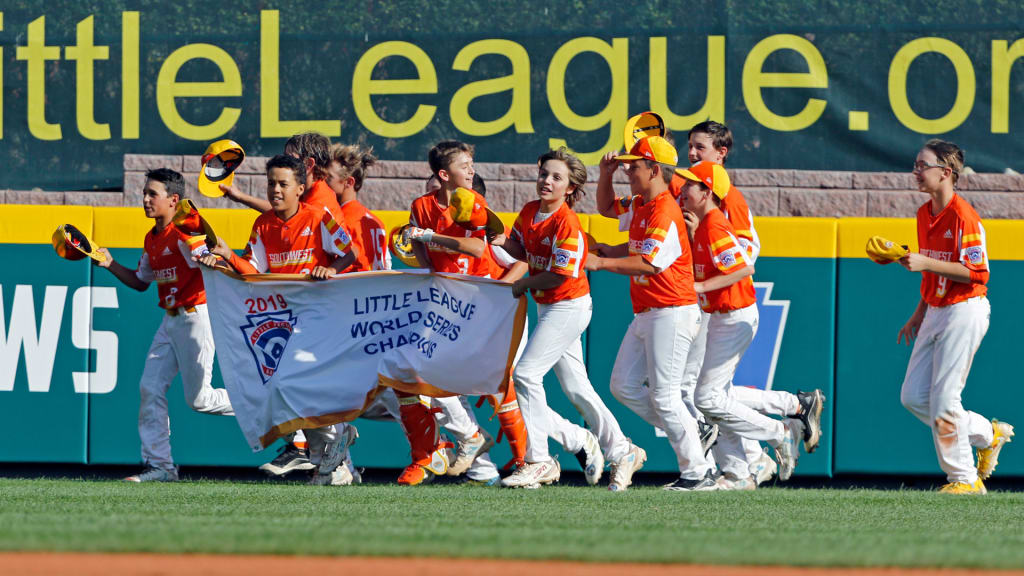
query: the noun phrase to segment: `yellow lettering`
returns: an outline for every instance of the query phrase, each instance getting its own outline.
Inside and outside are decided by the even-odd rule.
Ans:
[[[182,118],[176,107],[175,98],[184,97],[236,97],[242,94],[241,78],[236,64],[228,53],[215,45],[205,44],[190,44],[177,49],[169,55],[162,65],[158,75],[156,95],[158,111],[165,125],[179,137],[191,140],[212,140],[226,133],[234,126],[241,114],[241,108],[224,107],[215,121],[203,126],[192,124]],[[207,59],[214,63],[220,70],[223,80],[218,82],[177,82],[177,73],[184,64],[193,59]]]
[[[583,37],[571,40],[560,47],[553,56],[549,66],[547,78],[547,96],[552,112],[562,125],[577,131],[591,131],[609,125],[609,137],[605,145],[597,150],[587,153],[573,152],[586,164],[597,164],[605,151],[618,149],[624,124],[628,114],[628,40],[624,38],[614,38],[611,44],[594,37]],[[594,52],[603,58],[608,65],[611,78],[611,93],[605,107],[595,115],[586,117],[576,114],[568,104],[565,91],[565,76],[568,66],[574,58],[585,52]],[[549,143],[550,148],[569,147],[564,139],[550,138]]]
[[[60,60],[60,46],[45,46],[45,16],[41,16],[28,25],[27,41],[25,46],[17,46],[16,59],[26,61],[27,75],[27,121],[30,133],[39,140],[60,140],[62,136],[60,123],[47,123],[45,116],[46,96],[45,92],[46,60]]]
[[[763,126],[778,131],[797,131],[808,127],[818,120],[826,106],[826,100],[809,98],[804,108],[798,113],[792,116],[780,116],[771,111],[764,102],[762,95],[762,88],[828,88],[828,76],[824,60],[817,48],[810,42],[802,37],[786,34],[779,34],[765,38],[753,47],[748,55],[743,67],[742,82],[744,100],[751,116]],[[807,73],[763,73],[763,66],[770,54],[783,49],[796,51],[807,63],[808,69]]]
[[[78,23],[76,35],[77,45],[65,47],[65,59],[76,61],[76,114],[78,130],[86,139],[95,140],[109,140],[111,135],[109,124],[96,122],[94,115],[94,60],[107,60],[109,56],[109,46],[94,46],[94,17],[90,16]]]
[[[652,37],[649,41],[649,65],[650,109],[661,115],[667,127],[672,130],[688,130],[696,124],[705,120],[725,121],[725,36],[709,36],[707,40],[707,90],[704,102],[699,110],[690,115],[678,115],[672,112],[669,106],[667,96],[667,42],[665,37]]]
[[[353,73],[352,94],[353,106],[360,121],[367,129],[381,136],[392,138],[400,138],[410,136],[424,129],[432,121],[437,106],[419,105],[412,117],[405,121],[396,123],[386,121],[379,116],[373,106],[371,96],[382,94],[436,94],[438,85],[435,68],[426,53],[416,45],[407,42],[389,41],[373,46],[358,61]],[[384,59],[393,56],[399,56],[410,60],[416,68],[418,78],[397,80],[372,80],[373,69]]]
[[[490,136],[501,132],[514,125],[517,133],[534,133],[530,115],[530,65],[529,56],[523,46],[512,41],[491,39],[478,41],[465,46],[455,57],[452,68],[461,71],[468,71],[476,57],[485,54],[499,54],[509,59],[512,65],[512,73],[507,76],[473,82],[465,85],[453,95],[450,105],[450,115],[454,126],[463,133],[473,136]],[[512,102],[507,112],[498,119],[491,121],[476,121],[469,113],[469,105],[472,100],[485,95],[499,93],[512,90]]]
[[[993,40],[992,45],[992,53],[991,57],[992,67],[991,122],[991,133],[1009,133],[1009,82],[1011,70],[1015,61],[1024,55],[1024,40],[1016,40],[1012,46],[1008,47],[1008,42],[1004,40]]]
[[[888,88],[890,104],[897,119],[909,129],[919,133],[938,134],[952,131],[966,120],[973,106],[976,91],[974,68],[968,56],[961,47],[949,40],[935,37],[927,37],[914,40],[903,46],[894,56],[890,66],[888,81]],[[953,105],[947,114],[937,119],[926,119],[919,116],[912,110],[907,97],[906,86],[906,78],[911,64],[919,56],[928,52],[935,52],[947,57],[953,64],[957,79],[957,94]]]
[[[262,10],[260,32],[260,138],[287,138],[299,133],[318,132],[329,137],[338,137],[341,133],[341,120],[280,120],[279,31],[279,10]]]
[[[122,96],[122,139],[139,139],[140,112],[139,95],[140,69],[139,12],[127,11],[122,13],[122,74],[121,78]]]

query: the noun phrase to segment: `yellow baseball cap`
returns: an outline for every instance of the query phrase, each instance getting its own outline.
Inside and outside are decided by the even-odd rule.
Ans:
[[[700,161],[687,169],[677,168],[676,173],[689,180],[703,183],[720,199],[724,199],[731,188],[731,181],[726,171],[722,165],[717,163],[705,161]]]
[[[80,260],[87,256],[98,262],[106,261],[106,256],[97,250],[97,245],[83,233],[71,224],[63,224],[56,229],[51,238],[51,242],[57,254],[61,257],[68,260]]]
[[[406,223],[405,225],[396,227],[391,230],[389,236],[389,249],[393,256],[406,265],[415,268],[422,267],[412,247],[412,241],[407,241],[403,243],[402,239],[404,230],[412,225]]]
[[[639,139],[631,148],[628,154],[616,156],[615,159],[624,162],[631,162],[637,160],[644,159],[656,162],[662,164],[675,166],[678,161],[678,155],[675,147],[664,138],[660,136],[647,136]]]
[[[627,119],[624,129],[624,149],[631,150],[637,141],[645,137],[654,136],[659,136],[663,137],[665,134],[665,125],[661,116],[651,111],[647,111]]]
[[[496,213],[486,206],[481,196],[474,191],[460,187],[451,193],[449,212],[454,222],[470,230],[476,230],[485,229],[488,237],[505,232],[504,225]]]
[[[205,243],[210,250],[217,246],[218,242],[217,236],[208,222],[200,214],[197,208],[190,199],[185,198],[180,201],[177,206],[175,215],[172,219],[172,224],[184,233],[191,236],[201,235],[205,236]]]
[[[219,185],[232,185],[235,171],[245,158],[244,149],[237,143],[228,139],[223,139],[210,144],[202,156],[202,167],[198,180],[198,190],[206,197],[220,197],[224,193],[219,189]]]
[[[877,235],[871,237],[868,241],[866,247],[866,253],[874,262],[885,265],[898,260],[907,255],[909,251],[907,246],[901,245]]]

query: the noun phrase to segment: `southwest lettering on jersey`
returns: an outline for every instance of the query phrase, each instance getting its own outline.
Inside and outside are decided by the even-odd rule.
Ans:
[[[207,252],[203,236],[187,236],[174,226],[170,225],[161,230],[153,229],[145,236],[143,253],[135,273],[137,278],[145,282],[157,282],[159,305],[165,309],[193,306],[206,303],[206,296],[201,274],[191,256],[199,256]]]
[[[286,221],[281,220],[273,211],[267,211],[257,218],[244,254],[241,258],[233,254],[231,264],[242,273],[273,273],[308,274],[316,265],[327,266],[337,257],[344,257],[351,248],[351,239],[345,227],[336,222],[328,210],[300,202],[298,212]],[[307,229],[313,231],[309,236],[302,233]]]

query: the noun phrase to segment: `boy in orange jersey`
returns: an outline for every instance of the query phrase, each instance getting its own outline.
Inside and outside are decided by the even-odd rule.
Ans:
[[[515,368],[514,376],[525,423],[529,430],[524,464],[502,482],[502,486],[532,488],[559,481],[560,465],[549,454],[548,437],[554,438],[568,450],[576,452],[588,483],[594,486],[600,479],[606,458],[612,462],[612,478],[608,488],[613,491],[625,490],[631,482],[632,474],[641,467],[646,457],[644,451],[631,443],[592,385],[583,362],[582,334],[590,323],[593,310],[589,282],[583,269],[588,250],[578,216],[571,208],[583,194],[588,172],[582,162],[563,148],[545,153],[538,158],[537,199],[527,203],[517,217],[510,238],[500,233],[491,242],[503,246],[510,255],[529,264],[530,275],[514,282],[512,294],[515,298],[529,291],[537,304],[538,321]],[[576,427],[582,434],[560,432],[568,423],[548,406],[543,381],[545,374],[553,369],[566,396],[583,416],[593,433]],[[575,451],[569,444],[574,437],[577,444]]]
[[[326,183],[328,165],[330,161],[330,140],[324,135],[312,132],[293,135],[285,144],[284,153],[302,161],[305,169],[304,192],[299,200],[316,208],[326,208],[340,223],[341,219],[341,210],[335,194]],[[273,460],[260,466],[260,470],[272,476],[282,476],[293,471],[305,471],[313,469],[308,459],[305,440],[301,431],[286,439],[283,449]],[[221,185],[220,189],[229,199],[264,213],[272,208],[266,199],[242,193],[237,187]]]
[[[307,205],[299,200],[304,190],[305,166],[299,159],[279,154],[267,162],[267,199],[272,208],[257,218],[243,257],[239,257],[221,240],[211,254],[201,258],[200,262],[208,266],[216,265],[220,256],[233,268],[243,274],[267,273],[306,274],[317,280],[325,280],[356,262],[357,254],[346,228],[335,221],[328,210]],[[348,450],[356,435],[355,428],[347,422],[304,431],[309,443],[310,462],[315,468],[310,484],[346,485],[354,482],[351,470],[346,463]]]
[[[176,481],[179,474],[171,456],[169,421],[166,393],[176,374],[180,373],[187,404],[200,413],[234,415],[226,389],[215,389],[211,387],[214,347],[202,277],[192,257],[207,251],[202,237],[185,235],[171,224],[179,201],[184,197],[184,181],[178,172],[164,168],[149,171],[143,191],[143,206],[146,216],[154,220],[154,228],[145,236],[143,253],[136,270],[130,270],[115,261],[106,249],[99,249],[108,258],[96,264],[111,271],[123,284],[142,292],[155,280],[158,286],[159,304],[166,313],[148,351],[140,386],[139,430],[144,471],[124,479],[131,482]]]
[[[609,217],[629,216],[620,220],[620,227],[629,231],[629,243],[602,248],[603,256],[591,256],[587,262],[587,269],[609,271],[630,276],[630,294],[635,315],[621,344],[611,375],[610,388],[615,397],[650,424],[664,430],[676,455],[680,477],[665,488],[682,491],[716,490],[712,467],[707,461],[699,439],[696,417],[684,407],[680,386],[688,352],[699,330],[700,315],[693,280],[693,263],[683,215],[669,188],[678,158],[675,148],[659,135],[638,139],[628,154],[602,158],[597,200],[599,212]],[[614,198],[610,180],[620,161],[626,168],[633,197],[628,208]]]
[[[430,150],[427,159],[440,187],[412,201],[409,227],[404,231],[405,241],[414,241],[413,248],[418,260],[433,272],[458,273],[484,277],[495,276],[500,268],[491,257],[486,243],[484,230],[470,230],[456,223],[449,212],[451,194],[459,187],[472,190],[474,173],[472,145],[457,141],[442,141]],[[413,449],[413,461],[399,477],[399,484],[415,485],[431,481],[435,475],[447,473],[450,467],[446,447],[450,444],[441,440],[434,414],[442,412],[442,404],[452,415],[465,412],[459,398],[435,399],[436,408],[428,407],[429,400],[399,393],[403,422]],[[457,472],[464,472],[493,445],[493,439],[478,427],[470,436],[460,438],[455,462],[460,463]],[[486,208],[486,200],[474,192],[475,204]]]
[[[951,494],[983,494],[987,492],[983,482],[994,470],[999,452],[1014,434],[1013,426],[964,409],[961,398],[973,357],[987,331],[991,312],[986,296],[989,273],[985,230],[977,213],[954,189],[965,161],[962,150],[951,142],[934,139],[927,142],[915,158],[913,173],[920,190],[931,197],[917,212],[918,253],[909,253],[899,261],[909,271],[922,273],[919,302],[912,316],[899,332],[897,340],[915,341],[901,391],[902,404],[931,429],[940,465],[949,481],[939,492]],[[977,468],[974,464],[972,447],[978,450]]]
[[[334,191],[327,185],[328,167],[331,161],[330,152],[331,142],[326,136],[313,132],[294,135],[285,143],[284,154],[298,159],[304,164],[305,178],[303,182],[304,189],[300,201],[316,208],[325,208],[336,218],[340,218],[340,208]],[[242,193],[237,187],[221,185],[220,189],[228,198],[263,213],[271,210],[271,204],[265,199]]]
[[[780,390],[764,390],[743,386],[735,386],[734,391],[739,401],[763,414],[785,417],[799,417],[804,425],[804,448],[809,453],[816,449],[821,435],[820,419],[825,397],[820,389],[794,394]],[[728,458],[716,449],[716,458],[722,474],[718,481],[720,489],[737,490],[749,490],[770,479],[777,471],[777,465],[756,440],[741,439],[746,459],[746,465]],[[729,127],[714,121],[706,121],[693,126],[688,135],[688,159],[691,165],[701,161],[707,161],[724,165],[733,144],[733,136]],[[720,209],[735,230],[737,240],[747,253],[751,265],[755,264],[761,249],[760,240],[754,225],[752,212],[739,189],[731,185],[728,193],[721,200]],[[693,396],[705,351],[708,315],[704,313],[702,317],[702,328],[692,346],[684,373],[683,386],[684,402],[689,410],[694,411]],[[686,180],[682,175],[675,174],[669,189],[678,200]],[[684,213],[684,217],[693,218],[692,214]]]
[[[332,144],[329,150],[330,161],[327,167],[326,183],[335,194],[340,210],[337,216],[351,234],[353,243],[357,248],[359,254],[355,263],[343,272],[379,270],[391,270],[391,257],[387,245],[387,232],[382,221],[365,207],[358,199],[358,193],[362,187],[368,169],[378,161],[372,150],[356,145]]]
[[[743,470],[748,469],[740,437],[769,443],[776,450],[780,480],[788,480],[797,463],[798,443],[803,434],[803,424],[799,418],[788,418],[781,422],[757,412],[738,399],[732,381],[736,367],[756,333],[758,314],[752,279],[754,268],[746,251],[739,242],[733,229],[719,207],[722,198],[726,197],[731,187],[727,173],[719,163],[699,162],[685,170],[676,170],[689,181],[683,186],[681,197],[684,209],[695,215],[695,219],[687,221],[694,261],[695,290],[702,309],[709,314],[706,349],[694,396],[696,407],[724,431],[719,441],[722,458]],[[744,478],[750,473],[740,471]]]

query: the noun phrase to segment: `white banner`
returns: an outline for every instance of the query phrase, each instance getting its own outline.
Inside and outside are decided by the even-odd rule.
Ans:
[[[219,366],[242,432],[255,451],[263,449],[278,438],[299,429],[318,427],[356,418],[372,400],[381,385],[412,393],[439,396],[456,394],[483,395],[503,392],[508,385],[511,365],[524,326],[526,311],[525,298],[513,299],[510,285],[473,277],[392,271],[346,274],[327,281],[313,282],[268,275],[238,276],[202,268]]]

